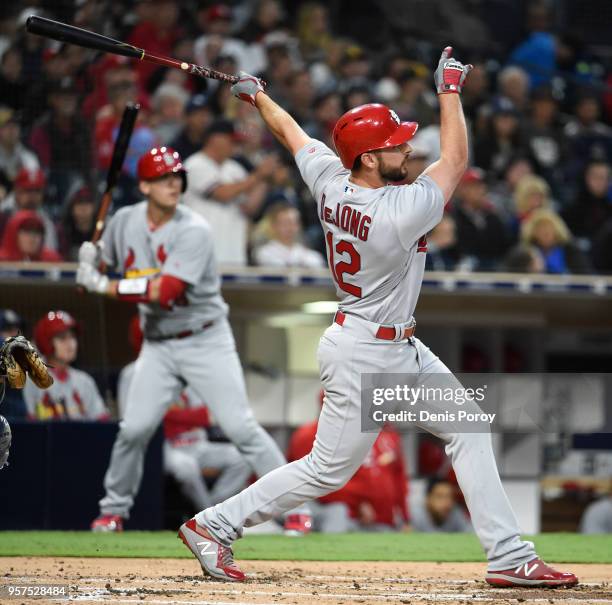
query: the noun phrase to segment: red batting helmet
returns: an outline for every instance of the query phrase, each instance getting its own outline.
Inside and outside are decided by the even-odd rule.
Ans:
[[[352,169],[356,158],[366,152],[400,145],[412,139],[419,125],[415,122],[402,122],[394,111],[382,104],[365,104],[352,109],[339,118],[334,128],[333,135],[334,143],[343,165],[346,169]]]
[[[34,328],[34,339],[37,346],[42,354],[48,356],[53,354],[53,348],[52,339],[57,335],[67,330],[72,329],[79,333],[79,324],[70,314],[65,311],[57,310],[49,312],[37,322]]]
[[[178,152],[171,148],[165,147],[153,148],[139,158],[137,170],[139,180],[153,180],[161,177],[167,174],[174,173],[180,174],[183,182],[182,191],[185,191],[187,182],[186,177],[186,171],[183,165],[182,160]]]

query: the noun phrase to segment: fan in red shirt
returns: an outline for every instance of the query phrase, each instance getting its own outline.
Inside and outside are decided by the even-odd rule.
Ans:
[[[317,500],[322,505],[342,503],[346,505],[351,521],[347,529],[375,530],[405,529],[409,528],[408,489],[408,474],[403,454],[400,435],[388,426],[380,434],[363,464],[344,487]],[[317,428],[317,420],[301,427],[294,432],[290,441],[287,456],[289,462],[305,456],[311,451]],[[315,529],[319,529],[317,525],[317,511],[314,510]]]
[[[32,261],[55,262],[62,260],[61,256],[53,250],[44,246],[45,227],[42,218],[34,210],[22,210],[14,213],[8,221],[4,230],[0,252],[0,261]]]

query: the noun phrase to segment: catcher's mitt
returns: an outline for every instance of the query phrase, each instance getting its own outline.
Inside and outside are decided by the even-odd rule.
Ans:
[[[10,426],[8,422],[4,417],[0,415],[0,469],[2,469],[7,463],[9,453],[9,449],[11,444],[11,431]]]
[[[0,348],[0,377],[4,377],[10,387],[20,389],[24,387],[26,373],[39,388],[45,389],[53,385],[53,379],[38,353],[27,339],[23,336],[8,337]]]

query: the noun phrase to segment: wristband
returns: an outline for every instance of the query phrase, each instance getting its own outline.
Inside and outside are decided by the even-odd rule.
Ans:
[[[143,276],[142,278],[124,279],[119,280],[117,284],[117,298],[124,301],[133,302],[149,302],[149,280]]]

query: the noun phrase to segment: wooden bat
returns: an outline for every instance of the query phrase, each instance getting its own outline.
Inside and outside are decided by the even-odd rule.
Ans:
[[[107,174],[106,187],[100,203],[95,226],[95,230],[92,239],[93,243],[97,242],[101,236],[105,226],[106,219],[112,200],[112,193],[120,175],[136,120],[140,105],[128,103],[124,110],[117,137],[115,142],[111,162]]]
[[[199,77],[215,79],[234,84],[240,78],[209,68],[167,57],[150,54],[145,50],[109,37],[80,28],[35,15],[30,15],[26,22],[26,30],[31,33],[83,47],[107,52],[182,70]]]

